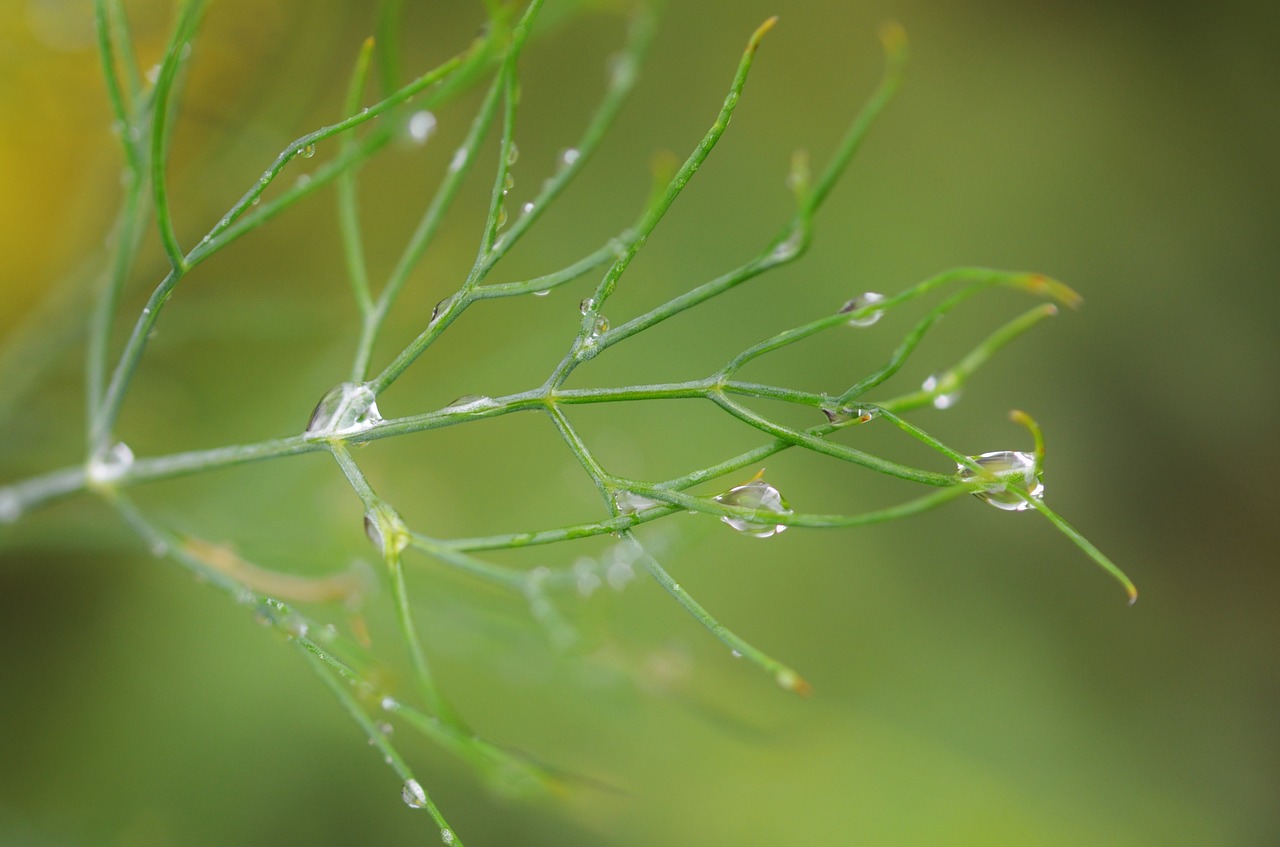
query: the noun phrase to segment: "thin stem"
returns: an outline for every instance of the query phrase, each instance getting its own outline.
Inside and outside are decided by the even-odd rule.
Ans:
[[[355,177],[355,165],[340,172],[336,182],[336,189],[340,228],[346,264],[354,295],[362,315],[366,317],[373,307],[360,227]],[[362,45],[352,75],[344,105],[344,114],[356,114],[366,82],[375,41],[370,36]],[[341,150],[344,157],[353,158],[356,148],[355,133],[347,133],[343,138]]]

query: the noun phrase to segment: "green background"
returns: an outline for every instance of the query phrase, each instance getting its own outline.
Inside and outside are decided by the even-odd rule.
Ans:
[[[1046,522],[964,501],[908,522],[862,530],[794,530],[767,542],[736,535],[710,519],[676,515],[641,534],[673,574],[729,626],[806,675],[816,694],[800,700],[729,655],[647,579],[563,605],[581,625],[581,644],[559,656],[520,604],[415,558],[409,576],[425,638],[448,691],[482,734],[592,779],[564,798],[511,800],[494,795],[462,764],[397,732],[424,785],[469,845],[1273,845],[1280,842],[1280,684],[1274,518],[1280,162],[1280,41],[1264,4],[700,1],[670,3],[637,91],[596,160],[496,275],[511,280],[561,267],[628,224],[644,202],[654,152],[691,150],[717,109],[747,35],[777,13],[730,131],[632,268],[606,311],[615,324],[746,259],[788,218],[787,163],[799,147],[821,164],[878,76],[877,25],[897,18],[912,40],[907,83],[819,218],[810,255],[615,349],[574,378],[579,386],[701,377],[747,344],[827,312],[862,290],[896,291],[947,267],[971,264],[1045,271],[1081,291],[1086,307],[1042,325],[977,375],[957,408],[914,418],[946,442],[972,453],[1028,446],[1006,411],[1026,408],[1047,429],[1047,500],[1127,570],[1143,593],[1137,606]],[[150,555],[104,506],[82,495],[0,530],[0,843],[20,845],[434,844],[431,823],[399,801],[399,784],[291,648],[218,593]],[[0,482],[78,462],[83,421],[78,280],[101,264],[120,175],[83,3],[7,3],[0,32],[0,286]],[[316,398],[345,375],[357,328],[338,244],[332,191],[322,191],[185,279],[162,319],[118,429],[139,456],[252,441],[299,432]],[[291,139],[337,118],[347,72],[373,21],[363,2],[213,3],[196,50],[170,171],[179,239],[191,245]],[[556,525],[599,516],[592,488],[545,419],[515,416],[382,442],[356,454],[374,484],[411,524],[443,537]],[[332,462],[317,453],[137,489],[154,518],[283,571],[321,574],[373,556],[361,534],[359,505]],[[477,305],[380,402],[387,417],[434,409],[463,393],[499,394],[539,383],[566,348],[591,277],[546,297]],[[582,128],[625,30],[617,16],[595,13],[541,35],[525,55],[514,198],[523,203]],[[574,418],[607,468],[660,479],[758,443],[751,431],[695,401],[584,410]],[[362,172],[361,194],[373,279],[385,277],[469,119],[472,95],[438,112],[439,134],[423,148],[401,143]],[[488,177],[478,174],[392,316],[376,366],[407,342],[470,266]],[[817,391],[839,390],[880,363],[913,316],[893,315],[871,329],[830,334],[763,363],[747,376]],[[858,511],[912,493],[849,465],[793,451],[768,461],[769,477],[802,512]],[[906,392],[1031,302],[997,291],[946,320],[893,386]],[[405,73],[430,67],[467,41],[483,17],[470,3],[407,4]],[[157,58],[168,21],[162,3],[130,3],[145,67]],[[164,266],[152,236],[127,299],[122,334]],[[608,554],[603,544],[550,547],[500,560],[528,567]],[[376,645],[401,668],[385,587],[367,606]],[[948,469],[901,435],[868,431],[867,443],[895,458]],[[56,340],[50,368],[16,350],[25,332]],[[285,170],[286,180],[334,155],[333,143]]]

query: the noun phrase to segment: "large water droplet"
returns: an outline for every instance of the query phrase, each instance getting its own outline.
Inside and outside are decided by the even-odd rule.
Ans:
[[[367,385],[348,382],[337,385],[324,395],[316,406],[306,427],[305,434],[314,437],[328,437],[356,433],[368,430],[382,421],[373,392]]]
[[[316,152],[316,145],[313,143],[305,146],[299,151],[299,155],[304,158],[312,158]]]
[[[922,384],[922,389],[927,392],[939,392],[932,400],[932,405],[936,408],[942,410],[948,409],[957,404],[961,396],[961,391],[955,384],[955,378],[948,374],[934,374],[926,378]]]
[[[117,442],[101,455],[95,457],[88,462],[87,473],[90,484],[97,485],[103,485],[110,484],[122,478],[132,465],[134,460],[134,455],[130,448],[122,442]]]
[[[498,408],[500,404],[492,398],[486,395],[467,394],[457,398],[445,407],[442,411],[453,413],[464,412],[468,413],[477,412]]]
[[[753,510],[757,517],[792,514],[790,508],[778,490],[762,479],[755,479],[748,483],[734,488],[715,497],[715,501],[727,506]],[[721,516],[721,521],[738,531],[759,538],[769,538],[786,530],[787,526],[773,523],[726,516]]]
[[[875,304],[881,302],[885,299],[884,295],[874,292],[867,292],[846,302],[840,309],[840,313],[849,313],[858,311]],[[867,327],[876,323],[884,314],[884,309],[874,309],[861,316],[848,319],[847,324],[853,327]]]
[[[435,131],[437,123],[436,118],[432,112],[424,110],[413,113],[407,124],[407,131],[411,140],[418,144],[424,144]]]
[[[1033,507],[1010,489],[1018,489],[1037,500],[1043,499],[1044,485],[1037,475],[1035,458],[1032,454],[1016,451],[999,451],[986,453],[970,458],[982,468],[983,473],[979,473],[964,465],[958,465],[958,474],[962,482],[990,480],[988,487],[972,492],[976,497],[1002,510],[1023,511]]]
[[[610,326],[610,321],[603,315],[597,317],[592,325],[589,337],[594,340],[609,330]]]
[[[659,505],[663,505],[663,501],[652,499],[627,490],[621,490],[614,493],[613,498],[614,504],[620,514],[627,515],[636,513]]]
[[[419,809],[424,808],[427,804],[427,797],[425,791],[416,779],[410,778],[403,783],[402,790],[402,798],[406,805],[414,809]]]

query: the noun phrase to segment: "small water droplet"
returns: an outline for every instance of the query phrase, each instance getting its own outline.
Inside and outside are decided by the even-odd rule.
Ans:
[[[831,424],[842,424],[857,420],[864,423],[870,420],[875,416],[874,411],[857,407],[843,406],[838,407],[830,406],[824,406],[821,410]]]
[[[373,391],[366,385],[346,382],[336,386],[324,395],[315,407],[305,430],[306,435],[314,437],[328,437],[362,432],[371,428],[382,421]]]
[[[312,143],[306,145],[299,151],[299,155],[304,158],[313,158],[316,152],[316,145]]]
[[[255,196],[251,202],[251,205],[255,207],[261,203],[261,195],[257,195],[259,196]]]
[[[425,143],[435,131],[437,123],[436,118],[432,112],[424,110],[413,113],[407,124],[407,131],[410,138],[413,142],[420,145]]]
[[[500,229],[505,226],[508,220],[508,214],[504,204],[499,204],[496,215],[495,228]]]
[[[539,297],[543,297],[547,296],[551,293],[551,289],[542,289],[544,290],[533,291],[533,296]]]
[[[308,186],[312,179],[311,174],[300,174],[295,181],[296,188],[304,188]]]
[[[95,457],[88,462],[87,475],[91,485],[108,485],[117,481],[127,473],[134,460],[134,455],[130,448],[122,442],[117,442],[106,450],[104,454]]]
[[[656,506],[663,505],[662,501],[649,498],[627,490],[619,490],[613,494],[614,504],[620,514],[627,515],[633,514]]]
[[[16,491],[10,488],[0,489],[0,524],[10,524],[16,522],[21,515],[23,510],[21,501]]]
[[[147,82],[154,86],[157,82],[162,69],[160,64],[155,64],[146,71],[145,76]]]
[[[486,395],[467,394],[457,398],[445,407],[443,411],[452,413],[467,412],[478,412],[498,408],[500,404],[492,398]]]
[[[580,157],[580,152],[574,148],[567,148],[562,150],[559,156],[560,161],[564,167],[572,166]]]
[[[468,151],[464,148],[458,148],[455,153],[448,167],[449,172],[455,172],[459,171],[466,166],[468,159]]]
[[[714,498],[716,502],[729,506],[752,510],[760,517],[771,515],[783,515],[792,514],[789,506],[778,490],[762,479],[755,479],[750,482],[736,487]],[[739,532],[759,538],[769,538],[786,530],[788,526],[772,523],[727,516],[722,516],[720,520]]]
[[[982,468],[983,473],[979,473],[964,465],[957,465],[961,482],[970,482],[990,479],[989,486],[972,492],[976,497],[1002,510],[1023,511],[1032,508],[1031,504],[1009,489],[1016,488],[1038,500],[1043,499],[1044,486],[1037,473],[1035,457],[1031,454],[1017,451],[1000,451],[986,453],[970,458]]]
[[[535,208],[535,204],[531,201],[523,204],[521,212],[522,212],[522,215],[527,215],[533,212]]]
[[[455,835],[449,828],[443,828],[441,831],[441,836],[442,842],[446,845],[453,845],[455,842]]]
[[[798,255],[804,242],[804,238],[803,233],[799,230],[795,230],[788,238],[777,245],[772,251],[770,255],[771,259],[776,262],[780,262],[790,260]]]
[[[507,152],[506,163],[508,167],[513,166],[518,161],[519,155],[519,150],[515,141],[512,141]]]
[[[739,651],[734,648],[731,652],[731,656],[736,659],[741,659],[744,655]]]
[[[456,299],[456,295],[451,295],[442,299],[434,306],[429,321],[432,325],[451,308]]]
[[[580,301],[579,308],[582,315],[586,315],[595,308],[595,302],[593,298],[588,297]]]
[[[391,723],[382,722],[377,725],[378,730],[382,735],[387,736],[393,734],[394,728]]]
[[[515,180],[513,175],[509,172],[504,176],[503,191],[504,195],[515,186]]]
[[[874,292],[867,292],[846,302],[840,309],[840,313],[849,313],[861,310],[867,307],[883,301],[885,299],[884,295]],[[854,327],[867,327],[876,323],[884,314],[884,309],[874,309],[859,317],[851,318],[847,321],[847,325]]]
[[[410,778],[403,783],[402,790],[402,798],[406,805],[414,809],[424,808],[427,804],[427,797],[424,790],[417,780]]]
[[[938,392],[931,402],[934,407],[941,410],[949,409],[958,403],[961,396],[961,390],[954,385],[955,381],[954,377],[948,374],[934,374],[926,378],[922,384],[922,389],[927,392]]]
[[[385,696],[381,699],[380,704],[382,710],[390,712],[398,710],[400,705],[397,700],[389,696]]]
[[[608,331],[610,327],[609,320],[603,316],[597,316],[592,326],[590,334],[590,339],[595,339]]]

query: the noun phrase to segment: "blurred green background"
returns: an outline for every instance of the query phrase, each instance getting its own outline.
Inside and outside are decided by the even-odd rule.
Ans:
[[[793,149],[822,163],[879,74],[878,23],[892,17],[907,27],[913,56],[905,88],[820,216],[809,256],[616,349],[575,376],[577,386],[701,376],[751,342],[824,313],[863,290],[895,291],[954,264],[1042,270],[1078,288],[1087,306],[1041,326],[977,375],[957,408],[915,418],[945,441],[973,453],[1027,447],[1006,411],[1028,409],[1048,432],[1048,500],[1127,570],[1143,592],[1137,606],[1046,522],[965,501],[909,522],[859,531],[792,531],[766,542],[736,535],[713,521],[674,516],[642,534],[677,578],[730,626],[807,675],[817,693],[799,700],[726,652],[647,579],[567,605],[583,642],[559,656],[520,605],[417,558],[409,574],[426,640],[449,692],[482,734],[609,785],[550,800],[506,801],[438,749],[400,738],[423,782],[469,845],[1272,845],[1280,843],[1280,679],[1274,525],[1280,248],[1280,41],[1271,4],[702,0],[669,4],[639,88],[595,162],[496,274],[514,280],[563,266],[630,222],[645,199],[654,152],[688,153],[717,109],[745,39],[762,18],[779,13],[729,133],[636,262],[607,311],[615,324],[749,257],[788,217],[785,178]],[[216,592],[151,556],[103,505],[81,495],[0,530],[0,843],[7,845],[420,844],[435,832],[295,652]],[[0,10],[0,483],[80,461],[84,282],[103,261],[121,172],[93,50],[89,2],[14,0]],[[140,456],[265,439],[300,431],[316,398],[345,375],[357,328],[338,244],[332,191],[323,191],[198,269],[168,305],[118,430]],[[179,237],[191,245],[291,139],[336,118],[350,63],[373,26],[371,3],[219,0],[196,47],[170,171]],[[412,524],[442,536],[556,525],[597,516],[594,491],[544,419],[515,417],[377,443],[358,455],[373,483]],[[283,571],[320,574],[371,557],[356,502],[333,463],[317,453],[136,489],[153,517]],[[564,350],[591,278],[550,296],[477,305],[380,402],[388,417],[430,410],[463,393],[497,394],[537,384]],[[619,16],[594,12],[545,34],[527,50],[514,202],[532,193],[583,127],[625,28]],[[660,479],[758,442],[746,428],[694,402],[584,410],[574,419],[611,470]],[[400,143],[361,173],[370,268],[385,277],[469,119],[475,94],[439,111],[439,134],[422,148]],[[414,335],[471,263],[489,178],[478,174],[404,295],[374,360],[380,365]],[[838,390],[879,363],[914,316],[899,314],[866,331],[833,334],[756,367],[749,376],[814,390]],[[769,461],[769,478],[804,512],[854,511],[899,500],[911,492],[849,466],[792,451]],[[1031,302],[1000,291],[947,319],[893,386],[905,391]],[[430,67],[469,40],[483,17],[477,3],[406,3],[405,73]],[[169,21],[164,2],[129,3],[145,68],[157,59]],[[164,266],[152,237],[126,300],[121,336]],[[385,588],[367,607],[378,647],[399,667]],[[896,458],[947,468],[891,432],[867,433],[868,443]],[[554,546],[501,561],[533,567],[608,550]],[[332,143],[285,171],[288,180],[334,155]],[[56,351],[45,370],[30,343]]]

